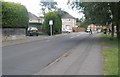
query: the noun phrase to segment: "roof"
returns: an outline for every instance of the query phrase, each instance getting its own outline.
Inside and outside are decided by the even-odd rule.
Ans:
[[[60,18],[66,18],[64,19],[69,18],[75,19],[75,17],[74,17],[68,13],[67,12]]]
[[[39,16],[38,19],[45,18],[43,16]]]
[[[30,12],[28,12],[29,18],[30,19],[36,19],[37,21],[38,17]]]

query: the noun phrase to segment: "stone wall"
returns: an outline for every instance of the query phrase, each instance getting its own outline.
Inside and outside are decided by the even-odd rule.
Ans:
[[[26,38],[26,29],[24,28],[3,28],[2,31],[2,41],[5,41],[14,40]]]

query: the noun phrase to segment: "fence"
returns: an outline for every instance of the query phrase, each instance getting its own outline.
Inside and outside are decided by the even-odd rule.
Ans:
[[[85,28],[79,27],[73,27],[72,30],[73,28],[73,32],[84,32],[85,30]]]

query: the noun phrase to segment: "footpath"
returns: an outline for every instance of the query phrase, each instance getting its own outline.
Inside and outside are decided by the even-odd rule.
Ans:
[[[44,40],[51,39],[55,37],[58,37],[66,35],[66,33],[62,33],[64,34],[52,35],[54,36],[41,35],[37,37],[38,36],[26,36],[25,38],[13,40],[5,41],[2,42],[2,47],[7,46],[19,44],[24,43],[36,41],[40,40]]]

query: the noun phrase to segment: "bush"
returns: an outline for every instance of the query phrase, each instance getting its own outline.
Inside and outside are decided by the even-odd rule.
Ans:
[[[25,6],[22,5],[17,3],[9,2],[2,2],[2,28],[24,28],[28,27],[29,18],[28,15],[27,8],[26,10]]]
[[[52,33],[53,35],[58,34],[60,34],[61,33],[62,23],[61,19],[56,12],[50,12],[45,15],[44,25],[44,29],[46,34],[50,35],[50,29],[49,20],[53,20],[53,24],[52,29],[53,29]]]

